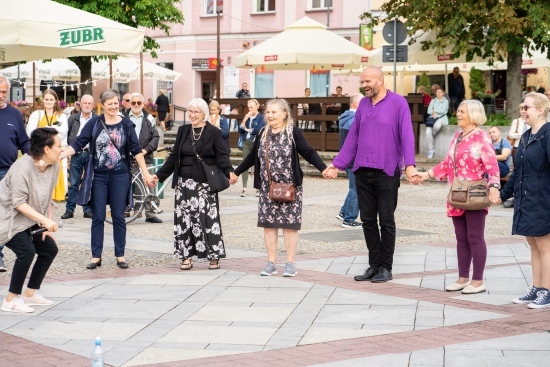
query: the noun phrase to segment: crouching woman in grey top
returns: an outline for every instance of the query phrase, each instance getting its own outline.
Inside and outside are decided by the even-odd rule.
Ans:
[[[1,311],[21,313],[34,312],[32,306],[53,305],[52,301],[45,299],[38,291],[44,278],[58,251],[52,232],[58,231],[58,224],[52,220],[53,210],[52,194],[57,181],[59,169],[59,157],[62,151],[61,142],[57,130],[50,128],[38,128],[31,133],[29,153],[16,161],[9,170],[4,180],[0,181],[0,246],[4,245],[15,253],[16,259],[14,264],[8,293],[1,306]],[[22,293],[23,284],[36,254],[38,255],[30,276],[26,291]],[[30,233],[40,227],[45,227],[48,231],[33,235]]]

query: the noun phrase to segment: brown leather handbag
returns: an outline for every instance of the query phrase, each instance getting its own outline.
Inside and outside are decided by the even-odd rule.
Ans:
[[[272,182],[271,177],[269,166],[268,144],[269,138],[269,133],[267,133],[265,140],[265,151],[266,167],[269,184],[269,199],[273,201],[282,202],[294,202],[295,198],[296,190],[295,184],[291,183]]]
[[[469,210],[479,210],[484,209],[490,206],[489,191],[487,187],[487,182],[485,178],[474,181],[464,181],[457,178],[456,157],[458,146],[462,139],[460,137],[455,144],[453,164],[454,178],[448,195],[448,199],[451,206],[455,208]]]

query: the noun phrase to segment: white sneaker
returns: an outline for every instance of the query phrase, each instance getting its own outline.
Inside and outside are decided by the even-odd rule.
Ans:
[[[427,158],[431,159],[432,158],[433,158],[435,151],[436,150],[429,150]]]
[[[27,297],[23,295],[20,296],[26,305],[31,306],[46,306],[53,305],[54,302],[46,299],[42,294],[37,291],[36,290],[32,297]]]
[[[19,295],[10,302],[8,302],[6,298],[4,300],[0,309],[2,311],[18,313],[30,313],[34,312],[34,309],[26,305]]]

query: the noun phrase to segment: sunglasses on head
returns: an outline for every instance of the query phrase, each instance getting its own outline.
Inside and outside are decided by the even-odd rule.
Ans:
[[[141,101],[133,101],[132,100],[131,105],[135,106],[135,105],[139,106],[143,104],[142,103]]]

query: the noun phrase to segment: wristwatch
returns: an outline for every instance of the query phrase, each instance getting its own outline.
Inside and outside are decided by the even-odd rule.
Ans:
[[[500,190],[501,187],[500,184],[496,183],[492,183],[488,185],[490,186],[489,187],[495,188],[499,190]]]

